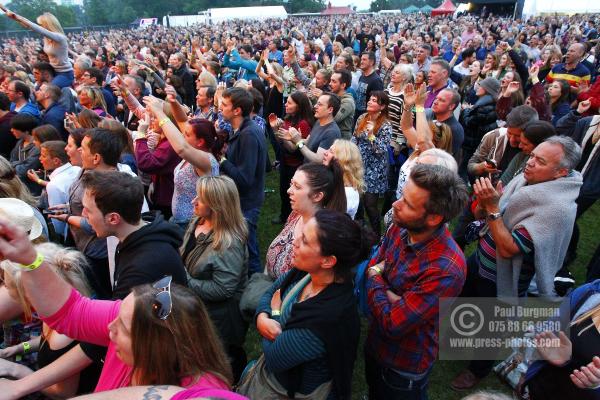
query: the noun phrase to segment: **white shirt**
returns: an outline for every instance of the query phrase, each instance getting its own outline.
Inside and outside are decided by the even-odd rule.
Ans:
[[[48,197],[48,204],[50,207],[68,203],[69,199],[69,190],[74,181],[76,180],[81,170],[81,167],[74,166],[69,163],[66,163],[52,172],[49,176],[49,183],[47,184],[45,189]],[[62,236],[65,232],[66,224],[62,221],[55,219],[51,219],[56,233]]]
[[[353,219],[354,219],[358,209],[360,199],[360,195],[356,189],[352,187],[345,187],[345,191],[347,203],[347,214]]]

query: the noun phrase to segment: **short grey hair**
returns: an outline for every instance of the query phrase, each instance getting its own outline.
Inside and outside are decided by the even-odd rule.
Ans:
[[[527,124],[533,121],[537,121],[539,119],[538,112],[533,108],[527,105],[522,105],[514,108],[510,111],[506,118],[506,123],[507,127],[515,128],[524,129]]]
[[[412,82],[414,79],[413,70],[411,65],[407,64],[397,64],[393,69],[398,71],[403,78],[403,81],[408,82]]]
[[[82,69],[91,68],[92,66],[92,62],[91,58],[85,55],[80,55],[76,58],[75,63],[78,67]]]
[[[458,169],[457,163],[455,159],[450,154],[445,151],[441,149],[435,148],[431,148],[422,152],[417,159],[418,160],[422,158],[428,156],[433,157],[436,161],[431,165],[436,165],[444,167],[456,173],[457,173]]]
[[[552,136],[547,139],[543,142],[562,146],[563,152],[563,156],[559,164],[559,168],[566,168],[570,172],[576,168],[579,163],[581,159],[582,153],[581,147],[571,138],[566,136]]]

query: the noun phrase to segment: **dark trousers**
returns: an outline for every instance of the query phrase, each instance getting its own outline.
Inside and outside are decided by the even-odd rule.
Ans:
[[[279,169],[279,191],[281,203],[280,214],[281,220],[285,222],[289,216],[291,212],[290,198],[287,192],[290,186],[290,182],[298,167],[296,166],[288,166],[281,162]]]
[[[243,346],[231,345],[231,344],[226,346],[226,352],[228,357],[230,361],[231,366],[233,375],[233,382],[234,384],[238,382],[247,364],[247,356]]]
[[[257,228],[260,211],[260,207],[248,210],[244,210],[243,214],[248,226],[248,242],[247,244],[249,253],[248,268],[248,274],[251,275],[254,273],[262,271],[259,251],[259,247],[257,233]]]
[[[391,369],[381,365],[369,354],[365,350],[365,370],[366,378],[369,389],[369,400],[428,400],[427,391],[429,376],[429,372],[422,378],[418,380],[412,380],[399,374]]]
[[[490,297],[495,298],[497,294],[496,284],[493,282],[480,276],[478,270],[478,265],[475,252],[467,259],[467,278],[460,296],[463,297]],[[483,378],[489,374],[494,366],[495,360],[472,360],[469,364],[468,368],[473,374],[479,378]]]
[[[377,235],[381,236],[381,215],[377,207],[377,203],[379,198],[379,194],[375,193],[364,193],[363,198],[363,204],[372,229]]]
[[[577,205],[577,209],[576,220],[573,229],[573,231],[565,259],[563,268],[566,268],[576,257],[577,248],[579,240],[580,233],[577,221],[595,202],[597,198],[592,198],[580,196],[576,201]]]

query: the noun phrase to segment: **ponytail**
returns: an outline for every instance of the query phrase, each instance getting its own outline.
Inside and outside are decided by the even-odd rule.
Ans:
[[[323,194],[321,205],[324,208],[341,212],[346,212],[347,206],[343,178],[343,170],[337,161],[332,160],[327,167],[319,163],[310,163],[301,165],[297,170],[304,172],[307,178],[308,184],[312,193],[322,192]]]

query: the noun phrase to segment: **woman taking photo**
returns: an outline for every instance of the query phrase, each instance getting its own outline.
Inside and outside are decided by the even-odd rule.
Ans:
[[[188,289],[171,283],[171,277],[167,276],[154,284],[137,286],[123,301],[102,301],[85,298],[57,275],[44,258],[33,246],[23,230],[5,219],[0,219],[0,252],[4,258],[27,267],[28,271],[20,276],[28,300],[50,328],[71,338],[108,347],[102,372],[95,390],[99,392],[134,385],[170,385],[183,386],[190,390],[207,389],[228,389],[231,382],[231,374],[226,357],[201,300]],[[184,391],[173,398],[186,398]]]
[[[50,63],[55,71],[55,75],[51,83],[62,88],[70,87],[72,85],[74,78],[73,68],[69,60],[68,53],[68,42],[60,23],[54,15],[46,12],[37,18],[37,24],[32,22],[27,19],[8,10],[4,6],[0,5],[0,9],[5,12],[7,17],[14,20],[27,29],[30,29],[44,36],[43,42],[44,42],[43,50],[47,54]]]
[[[308,96],[304,93],[296,91],[289,96],[285,104],[285,117],[283,121],[276,119],[269,122],[274,131],[281,130],[285,131],[294,128],[300,133],[303,139],[306,139],[309,135],[314,122],[314,112]],[[273,219],[272,223],[282,223],[286,221],[291,212],[290,198],[287,193],[291,179],[299,166],[303,164],[303,157],[298,149],[292,142],[285,140],[279,140],[279,144],[282,152],[279,173],[279,191],[281,202],[280,217]]]
[[[360,325],[350,272],[353,267],[368,254],[372,241],[364,231],[345,214],[331,210],[320,210],[303,226],[301,234],[294,240],[293,262],[294,267],[290,272],[278,279],[262,298],[257,313],[257,328],[263,339],[263,356],[242,381],[239,392],[252,398],[259,398],[254,393],[277,392],[283,399],[293,394],[296,398],[317,399],[334,399],[350,397],[352,375],[359,335]]]
[[[224,345],[232,365],[234,381],[238,380],[247,362],[246,354],[243,348],[247,327],[240,312],[239,303],[248,279],[247,227],[241,210],[238,192],[234,182],[227,176],[203,176],[197,180],[197,194],[193,201],[194,215],[185,233],[180,252],[188,274],[188,287],[203,301]]]
[[[380,196],[386,193],[387,187],[388,159],[387,147],[391,139],[392,133],[392,126],[388,119],[388,109],[389,99],[387,94],[383,91],[373,91],[367,105],[367,112],[358,118],[352,140],[359,148],[364,165],[365,175],[365,192],[363,196],[363,201],[371,227],[376,234],[380,235],[381,231],[380,223],[381,217],[377,207],[377,202]],[[358,219],[362,219],[362,215],[358,215]]]
[[[364,168],[359,149],[355,144],[350,141],[342,139],[336,139],[329,149],[324,153],[323,160],[323,165],[328,166],[333,159],[338,162],[343,171],[343,178],[347,207],[346,212],[353,220],[359,207],[360,196],[364,191]]]
[[[304,164],[299,167],[293,177],[287,193],[290,198],[292,212],[281,232],[272,242],[267,251],[265,273],[274,280],[289,271],[293,266],[292,259],[293,241],[301,235],[302,228],[314,215],[316,211],[322,208],[332,209],[342,212],[346,212],[346,199],[344,190],[343,173],[341,167],[336,161],[331,161],[327,167],[321,164],[314,163]]]

